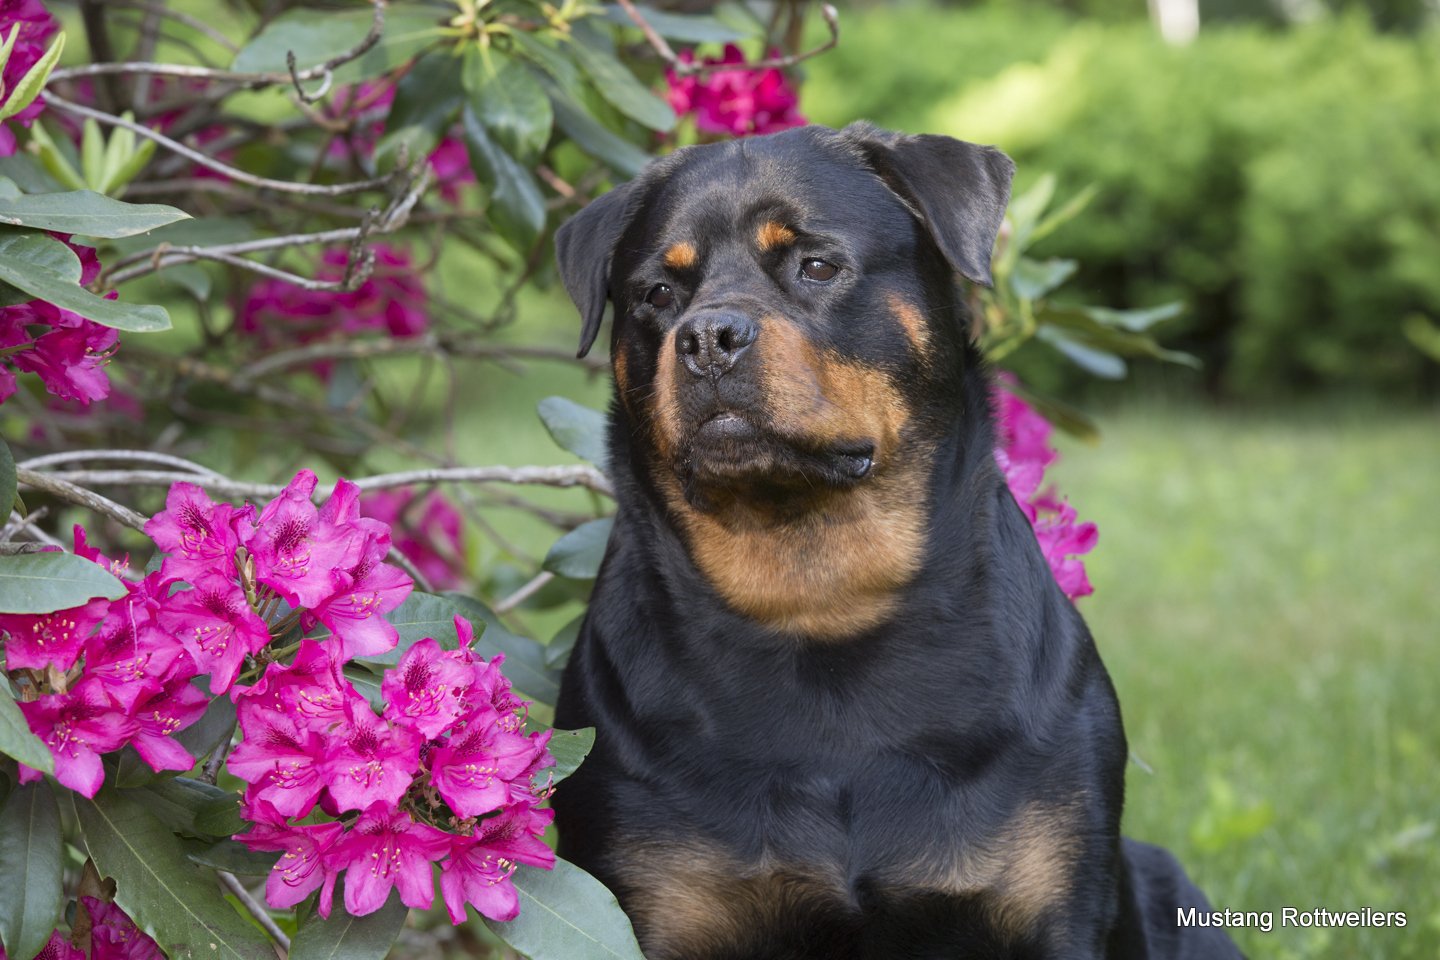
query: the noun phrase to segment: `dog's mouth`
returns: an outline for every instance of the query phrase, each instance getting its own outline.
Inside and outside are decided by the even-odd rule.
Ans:
[[[684,443],[676,470],[689,486],[736,488],[751,485],[784,489],[845,488],[862,482],[874,472],[875,442],[864,439],[829,442],[783,436],[758,424],[742,413],[725,409],[704,420]]]

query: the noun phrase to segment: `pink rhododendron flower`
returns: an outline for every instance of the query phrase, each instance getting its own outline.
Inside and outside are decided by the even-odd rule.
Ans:
[[[174,594],[159,615],[160,626],[180,640],[201,673],[209,674],[211,693],[223,693],[235,682],[246,656],[257,652],[270,641],[269,629],[251,607],[240,587],[229,579],[217,574],[197,576],[191,588]]]
[[[130,917],[114,903],[108,903],[92,897],[81,898],[91,921],[91,960],[166,960],[165,955],[156,942],[141,931]]]
[[[18,24],[19,30],[11,55],[0,77],[0,104],[4,101],[28,71],[43,55],[58,24],[39,0],[0,0],[0,41],[8,38]],[[0,156],[10,156],[15,153],[17,145],[15,134],[5,125],[13,122],[28,128],[44,109],[43,99],[38,98],[23,110],[0,125]]]
[[[694,114],[699,131],[707,134],[737,136],[771,133],[804,125],[808,122],[798,111],[798,96],[780,70],[772,68],[763,70],[716,70],[707,74],[681,77],[673,70],[667,71],[668,101],[678,115]],[[728,43],[721,58],[705,58],[704,64],[744,64],[747,60],[739,47]],[[694,62],[693,52],[685,50],[679,58],[686,64]]]
[[[105,617],[110,603],[103,599],[94,599],[80,607],[39,615],[13,614],[0,615],[0,629],[10,634],[5,649],[7,666],[11,669],[24,668],[43,670],[52,665],[61,671],[69,670],[79,657],[86,639]]]
[[[65,786],[87,797],[93,797],[102,784],[104,773],[99,755],[118,749],[128,741],[139,725],[107,693],[103,684],[93,678],[83,678],[66,692],[43,695],[31,702],[18,704],[31,729],[50,749],[54,757],[56,779]],[[41,774],[21,764],[19,780],[24,783],[39,779]]]
[[[480,822],[473,837],[456,838],[450,857],[442,868],[441,890],[452,923],[459,924],[465,921],[465,904],[470,903],[484,916],[497,921],[512,921],[519,912],[518,895],[511,880],[518,863],[552,870],[555,854],[540,838],[553,818],[553,811],[537,809],[531,804],[518,804]]]
[[[346,869],[344,900],[347,912],[355,916],[363,916],[380,909],[388,898],[391,889],[398,889],[405,906],[426,910],[433,904],[434,890],[431,865],[450,851],[452,840],[450,835],[429,825],[415,822],[407,812],[376,804],[361,815],[344,838],[337,843],[326,857],[327,868]]]
[[[411,729],[396,725],[374,715],[365,701],[351,701],[349,723],[332,742],[323,767],[328,792],[340,810],[365,810],[377,804],[393,808],[410,787],[419,763],[419,753],[425,739]]]
[[[1062,590],[1073,600],[1093,592],[1082,561],[1076,558],[1091,551],[1098,540],[1098,531],[1094,523],[1079,523],[1075,510],[1051,492],[1041,490],[1045,469],[1059,457],[1050,443],[1052,426],[1023,400],[1005,388],[1016,381],[1012,375],[1001,372],[992,391],[997,430],[995,457],[1008,486],[1035,531],[1044,556]]]
[[[314,607],[333,593],[331,573],[342,565],[349,551],[351,536],[344,528],[323,522],[311,498],[317,482],[314,473],[302,469],[277,497],[264,507],[254,528],[243,525],[239,535],[255,563],[255,579],[271,588],[293,606]]]
[[[319,912],[328,917],[331,908],[336,871],[324,867],[324,857],[344,832],[344,826],[337,822],[308,825],[281,826],[260,822],[247,833],[238,836],[251,850],[284,851],[266,880],[266,899],[272,907],[283,909],[296,905],[316,890],[324,887],[318,906]]]
[[[466,719],[464,727],[434,751],[430,760],[431,782],[444,800],[461,817],[481,816],[499,808],[513,800],[512,782],[517,782],[548,743],[549,731],[533,739],[507,729],[493,709],[487,708]],[[528,788],[528,783],[522,782],[522,789]]]
[[[330,628],[339,642],[342,658],[374,655],[393,649],[398,640],[398,631],[383,615],[397,608],[413,589],[413,580],[398,568],[382,562],[389,551],[389,534],[367,535],[360,538],[360,555],[353,565],[331,572],[331,594],[312,608],[311,616]]]
[[[206,573],[227,577],[236,575],[234,557],[241,540],[235,528],[237,523],[248,528],[253,520],[253,507],[238,512],[231,504],[215,504],[201,488],[191,483],[174,483],[167,494],[166,508],[146,523],[144,531],[164,554],[167,572],[177,579],[186,579]]]
[[[189,674],[179,673],[164,682],[149,679],[139,685],[140,692],[132,712],[138,727],[130,741],[145,762],[154,770],[186,771],[193,767],[197,760],[171,735],[195,722],[205,711],[211,698],[191,683]]]
[[[420,498],[410,487],[376,492],[361,499],[361,508],[364,514],[390,525],[394,545],[425,577],[436,590],[453,590],[465,586],[456,565],[466,557],[461,514],[437,489]]]
[[[459,719],[462,709],[460,695],[473,681],[473,670],[443,651],[436,640],[427,638],[412,645],[395,669],[387,672],[382,684],[382,692],[385,702],[385,716],[398,724],[410,727],[428,739],[433,739],[449,728]]]
[[[307,729],[327,734],[336,724],[348,722],[350,700],[358,696],[348,682],[343,680],[339,669],[340,661],[332,657],[320,643],[312,639],[302,640],[295,658],[288,667],[277,664],[270,666],[257,684],[247,689],[236,688],[236,698],[245,711],[264,710],[292,718]]]
[[[68,936],[57,929],[52,934],[49,940],[33,960],[87,960],[85,953],[72,945]],[[4,949],[0,946],[0,960],[6,960],[7,955]]]

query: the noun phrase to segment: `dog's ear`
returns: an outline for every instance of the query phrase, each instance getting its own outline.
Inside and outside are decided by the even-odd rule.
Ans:
[[[1014,162],[1000,150],[939,135],[899,135],[861,123],[848,126],[841,135],[859,148],[872,168],[898,196],[910,205],[952,267],[966,278],[989,286],[992,282],[990,264],[992,249],[1008,204]]]
[[[619,239],[632,217],[634,202],[638,195],[634,181],[629,181],[602,195],[561,225],[555,236],[557,264],[563,283],[583,318],[577,357],[585,357],[598,336],[609,295],[609,280],[614,252]]]

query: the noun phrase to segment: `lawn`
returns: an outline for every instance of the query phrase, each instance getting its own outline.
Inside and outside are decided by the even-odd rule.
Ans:
[[[1096,593],[1080,602],[1121,696],[1132,751],[1125,832],[1172,847],[1219,908],[1275,911],[1274,932],[1237,931],[1241,946],[1253,957],[1434,958],[1440,950],[1440,708],[1437,704],[1440,543],[1440,515],[1432,508],[1440,466],[1440,426],[1434,413],[1333,409],[1255,415],[1140,404],[1101,416],[1104,439],[1098,450],[1070,443],[1054,475],[1081,515],[1099,523],[1100,543],[1088,564]],[[1405,910],[1405,929],[1279,929],[1280,909]]]

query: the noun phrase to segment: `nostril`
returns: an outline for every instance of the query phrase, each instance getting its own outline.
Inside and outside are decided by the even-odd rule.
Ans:
[[[699,352],[700,346],[698,336],[692,331],[686,331],[677,338],[677,351],[683,356],[696,356]]]
[[[754,342],[759,329],[754,323],[747,321],[737,321],[725,325],[717,331],[716,342],[721,351],[732,354],[740,352]]]

